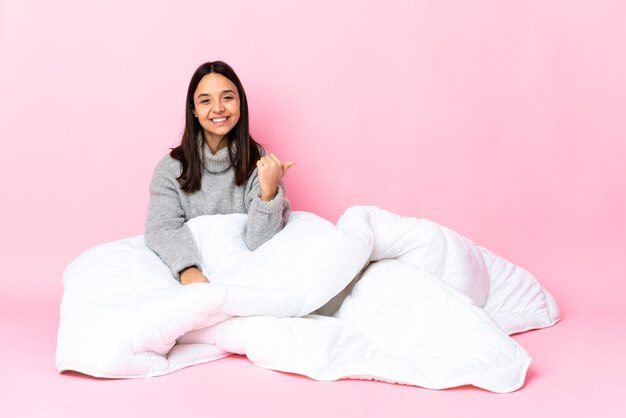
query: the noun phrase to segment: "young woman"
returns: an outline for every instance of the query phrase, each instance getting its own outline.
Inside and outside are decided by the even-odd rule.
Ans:
[[[183,285],[193,283],[208,283],[209,279],[200,271],[201,257],[193,237],[185,222],[197,216],[212,214],[247,213],[248,220],[244,239],[249,248],[254,250],[282,229],[289,212],[289,205],[281,180],[293,162],[284,163],[274,154],[265,155],[263,148],[251,137],[249,132],[247,99],[241,82],[231,67],[224,62],[215,61],[203,64],[195,71],[189,84],[186,100],[186,123],[181,143],[159,162],[154,172],[150,188],[151,195],[145,229],[145,243],[161,258]]]

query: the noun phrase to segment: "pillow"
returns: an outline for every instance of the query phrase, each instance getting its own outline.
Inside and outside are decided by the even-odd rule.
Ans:
[[[233,315],[303,316],[323,305],[349,282],[367,261],[371,248],[357,236],[341,232],[331,223],[311,213],[293,212],[285,228],[254,252],[250,252],[243,241],[246,215],[222,215],[204,216],[191,220],[188,224],[199,245],[204,267],[212,281],[212,285],[198,284],[181,286],[156,254],[146,247],[142,237],[129,238],[107,243],[86,251],[70,264],[64,274],[64,294],[61,307],[56,357],[58,371],[73,370],[99,377],[144,377],[166,374],[187,366],[221,358],[228,354],[209,343],[177,343],[182,334],[218,323]]]
[[[494,320],[505,333],[510,334],[523,332],[533,329],[549,327],[557,323],[561,318],[558,306],[554,298],[539,282],[533,275],[523,268],[512,263],[483,247],[478,247],[482,254],[489,272],[490,280],[489,293],[483,308]]]
[[[358,231],[362,234],[369,233],[373,242],[371,260],[396,259],[438,278],[469,298],[477,306],[483,306],[489,290],[489,276],[480,252],[472,241],[450,229],[427,219],[404,217],[374,206],[356,206],[347,209],[337,223],[338,227],[345,231]]]
[[[244,315],[243,311],[258,315],[260,309],[265,315],[280,316],[303,316],[322,306],[343,289],[368,261],[371,250],[370,242],[357,235],[343,232],[330,222],[312,213],[292,211],[286,226],[271,239],[252,252],[246,248],[243,237],[247,215],[224,215],[202,216],[189,221],[188,225],[201,250],[203,269],[211,278],[212,283],[228,286],[230,292],[249,292],[255,289],[273,290],[255,294],[256,300],[248,298],[245,306],[233,306],[239,316]],[[288,299],[291,307],[284,305]]]

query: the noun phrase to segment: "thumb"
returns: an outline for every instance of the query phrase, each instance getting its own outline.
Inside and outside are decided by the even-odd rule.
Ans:
[[[291,161],[289,161],[283,164],[283,175],[286,174],[286,173],[289,169],[295,165],[295,163]]]

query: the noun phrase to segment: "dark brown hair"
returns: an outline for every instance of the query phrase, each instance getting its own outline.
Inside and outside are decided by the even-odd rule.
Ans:
[[[235,171],[235,185],[242,185],[252,174],[261,155],[263,148],[252,137],[249,132],[249,126],[248,107],[246,95],[240,80],[232,68],[227,64],[221,61],[206,62],[198,67],[191,78],[187,92],[185,107],[185,127],[180,145],[171,150],[170,156],[181,162],[182,168],[181,174],[177,179],[182,190],[186,192],[193,192],[200,189],[203,170],[203,148],[198,141],[204,141],[203,130],[198,120],[194,114],[194,101],[193,96],[202,78],[208,74],[217,73],[229,79],[237,88],[240,100],[240,116],[238,122],[227,135],[229,157]]]

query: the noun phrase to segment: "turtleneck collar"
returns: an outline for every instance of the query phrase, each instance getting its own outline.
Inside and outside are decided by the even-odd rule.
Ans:
[[[208,145],[203,141],[204,164],[204,168],[208,171],[212,173],[220,173],[230,168],[231,164],[229,157],[228,151],[228,147],[224,147],[220,149],[213,155]]]

